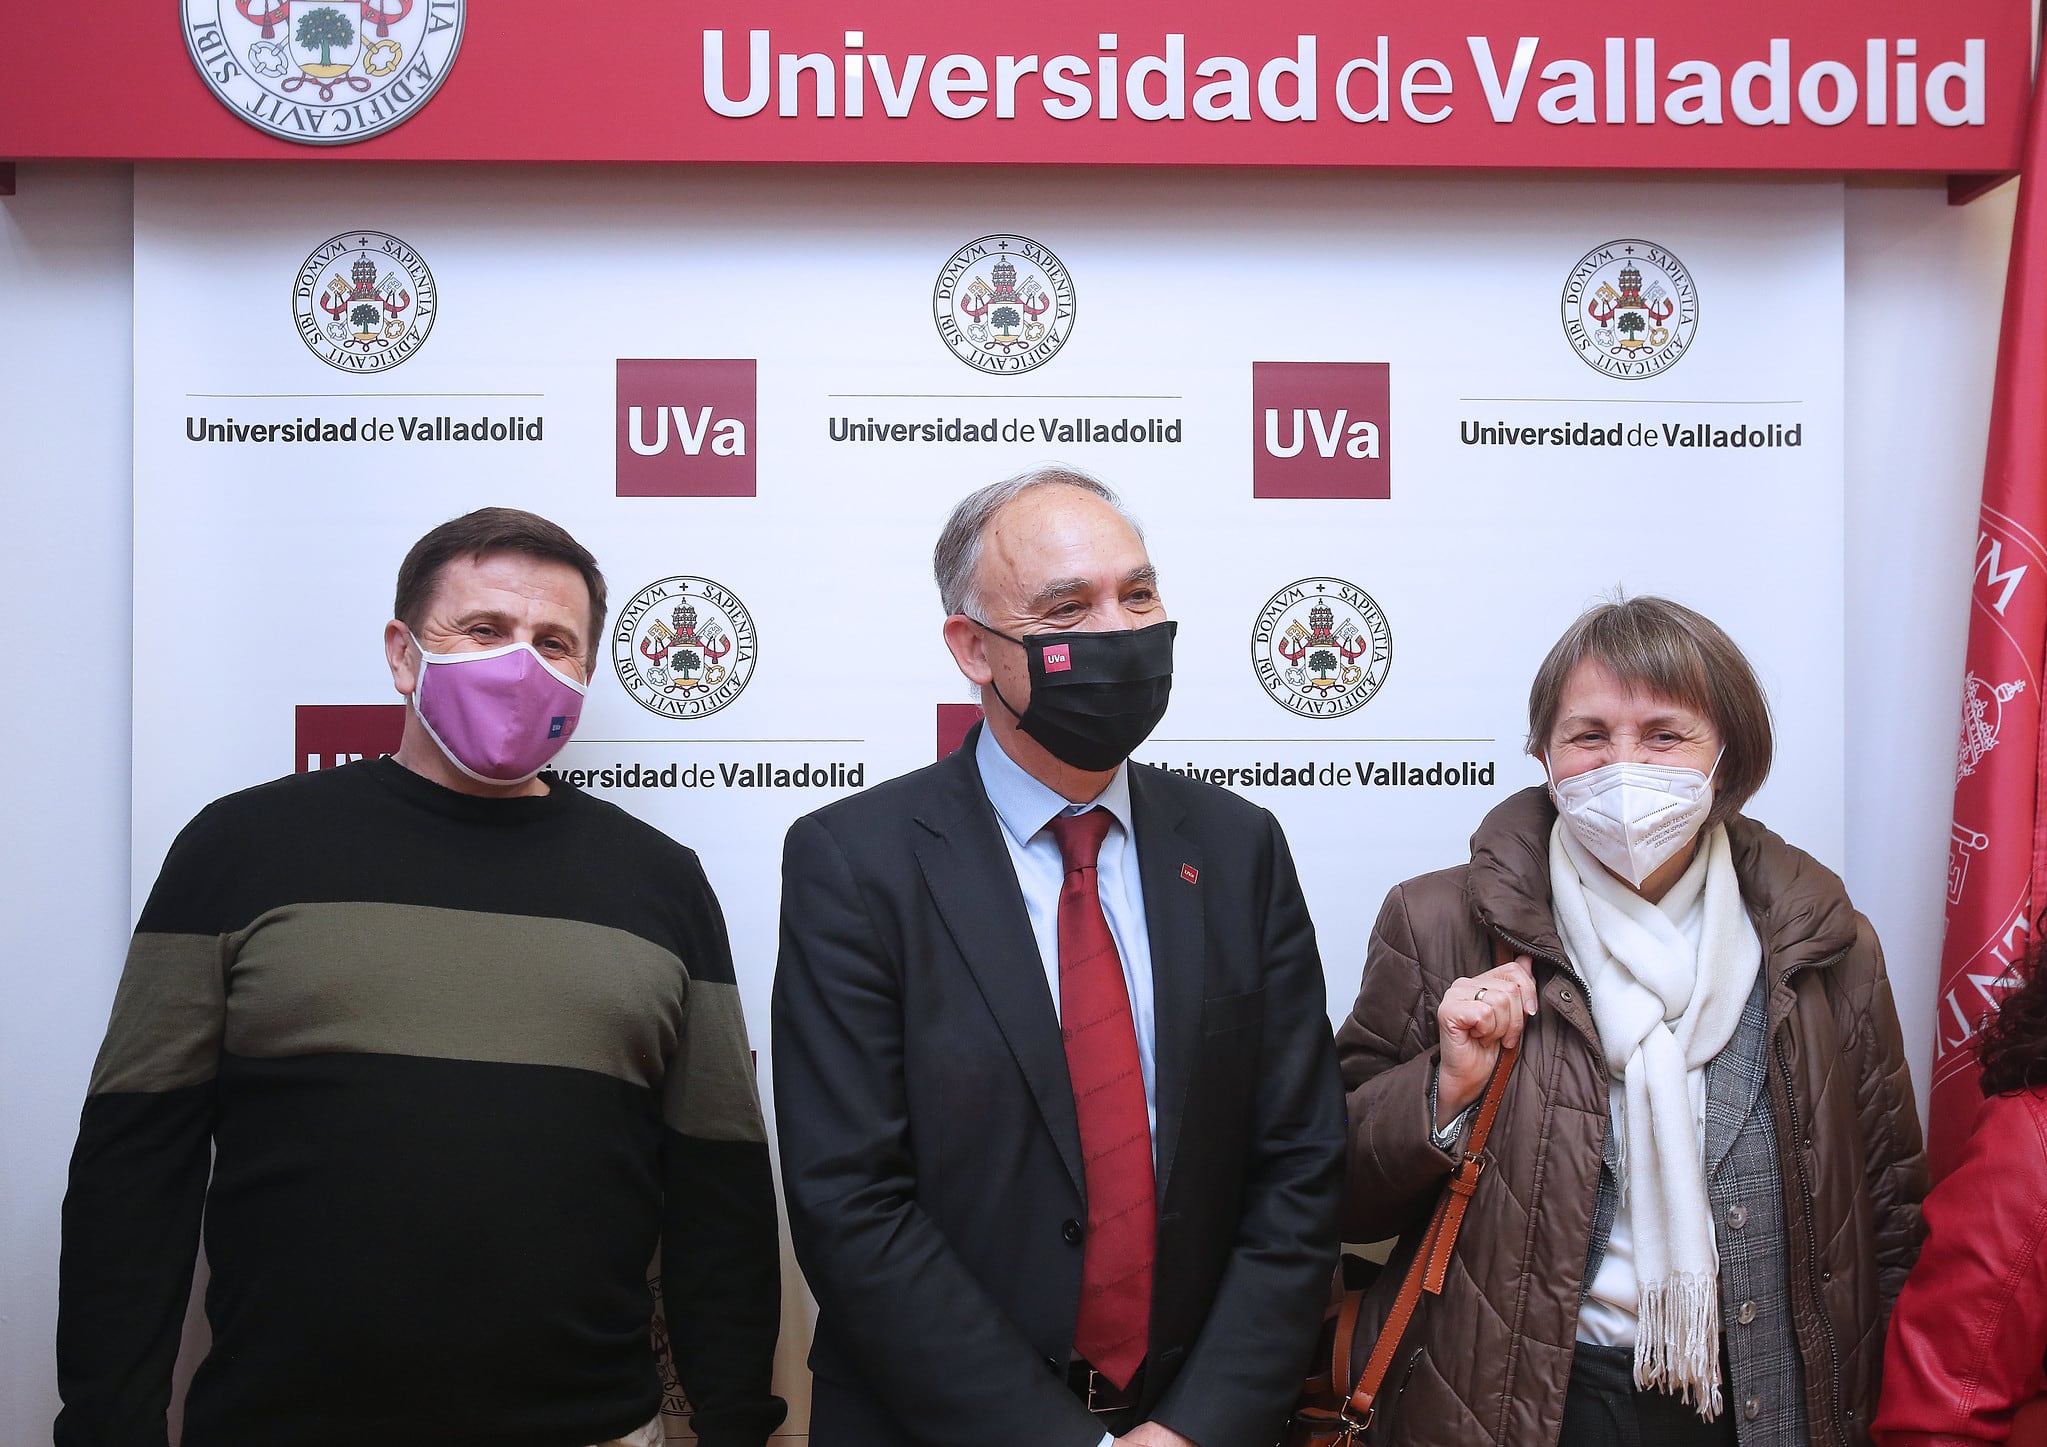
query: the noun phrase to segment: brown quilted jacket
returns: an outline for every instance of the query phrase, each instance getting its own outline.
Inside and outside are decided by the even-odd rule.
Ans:
[[[1337,1038],[1349,1103],[1346,1240],[1403,1239],[1392,1266],[1405,1262],[1455,1160],[1431,1145],[1428,1092],[1436,1045],[1436,1005],[1451,981],[1490,969],[1495,936],[1533,957],[1541,1005],[1527,1030],[1443,1295],[1424,1299],[1387,1379],[1371,1441],[1426,1447],[1553,1447],[1559,1433],[1609,1114],[1603,1063],[1582,983],[1568,966],[1549,904],[1548,842],[1555,811],[1539,786],[1497,805],[1474,834],[1470,864],[1410,879],[1390,892],[1374,930],[1357,1002]],[[1926,1172],[1908,1069],[1877,939],[1832,872],[1753,821],[1737,816],[1727,822],[1734,864],[1763,949],[1769,1032],[1766,1060],[1789,1230],[1790,1281],[1814,1447],[1863,1447],[1878,1400],[1886,1318],[1917,1252]],[[1361,1330],[1357,1364],[1370,1341]]]

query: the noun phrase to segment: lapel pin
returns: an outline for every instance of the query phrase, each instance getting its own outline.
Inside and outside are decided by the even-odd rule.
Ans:
[[[1190,884],[1198,883],[1198,870],[1190,864],[1182,864],[1180,874],[1183,880]]]

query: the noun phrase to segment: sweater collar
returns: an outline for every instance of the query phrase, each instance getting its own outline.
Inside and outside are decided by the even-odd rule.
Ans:
[[[464,822],[497,825],[514,825],[556,817],[584,795],[574,786],[553,778],[546,794],[505,797],[488,797],[459,792],[423,777],[388,756],[363,763],[377,781],[408,804],[434,814]]]

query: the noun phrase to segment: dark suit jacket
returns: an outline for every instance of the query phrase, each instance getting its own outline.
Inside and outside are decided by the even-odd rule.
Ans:
[[[980,782],[972,739],[950,758],[797,820],[786,841],[773,1033],[778,1132],[793,1244],[818,1303],[811,1440],[818,1447],[1017,1443],[1022,1447],[1095,1447],[1103,1433],[1064,1385],[1079,1295],[1085,1203],[1078,1131],[1057,1017],[999,822]],[[1344,1140],[1343,1107],[1314,935],[1283,834],[1271,814],[1224,790],[1133,764],[1130,785],[1155,982],[1158,1238],[1143,1414],[1209,1447],[1268,1447],[1304,1377],[1334,1264]]]

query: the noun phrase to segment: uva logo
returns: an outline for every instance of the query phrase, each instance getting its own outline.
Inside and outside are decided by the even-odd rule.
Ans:
[[[749,497],[756,495],[757,363],[752,359],[620,359],[617,363],[616,404],[616,496],[690,496]]]
[[[964,743],[972,728],[983,719],[983,711],[978,703],[948,703],[940,702],[935,705],[936,747],[935,759],[942,759],[957,751]]]
[[[1390,498],[1390,367],[1384,363],[1342,362],[1329,363],[1253,362],[1253,496],[1258,498],[1385,499]]]
[[[1311,434],[1317,453],[1324,458],[1335,458],[1340,443],[1344,455],[1361,460],[1379,458],[1381,454],[1381,437],[1378,425],[1368,420],[1351,421],[1348,409],[1338,408],[1333,417],[1325,418],[1321,409],[1305,409],[1306,426],[1304,430],[1304,409],[1292,408],[1290,428],[1283,424],[1280,408],[1267,408],[1264,413],[1264,450],[1273,457],[1290,458],[1302,454]]]
[[[396,753],[402,740],[406,705],[381,703],[348,705],[297,705],[294,710],[294,770],[300,773],[341,766],[365,758],[373,759]]]
[[[739,418],[729,417],[713,420],[713,407],[703,406],[693,419],[685,406],[646,409],[634,404],[628,408],[627,440],[633,451],[640,456],[657,456],[668,450],[670,443],[669,418],[673,417],[675,442],[684,454],[693,457],[702,455],[708,432],[712,454],[719,456],[745,456],[747,449],[747,424]],[[651,429],[643,415],[652,411]]]

